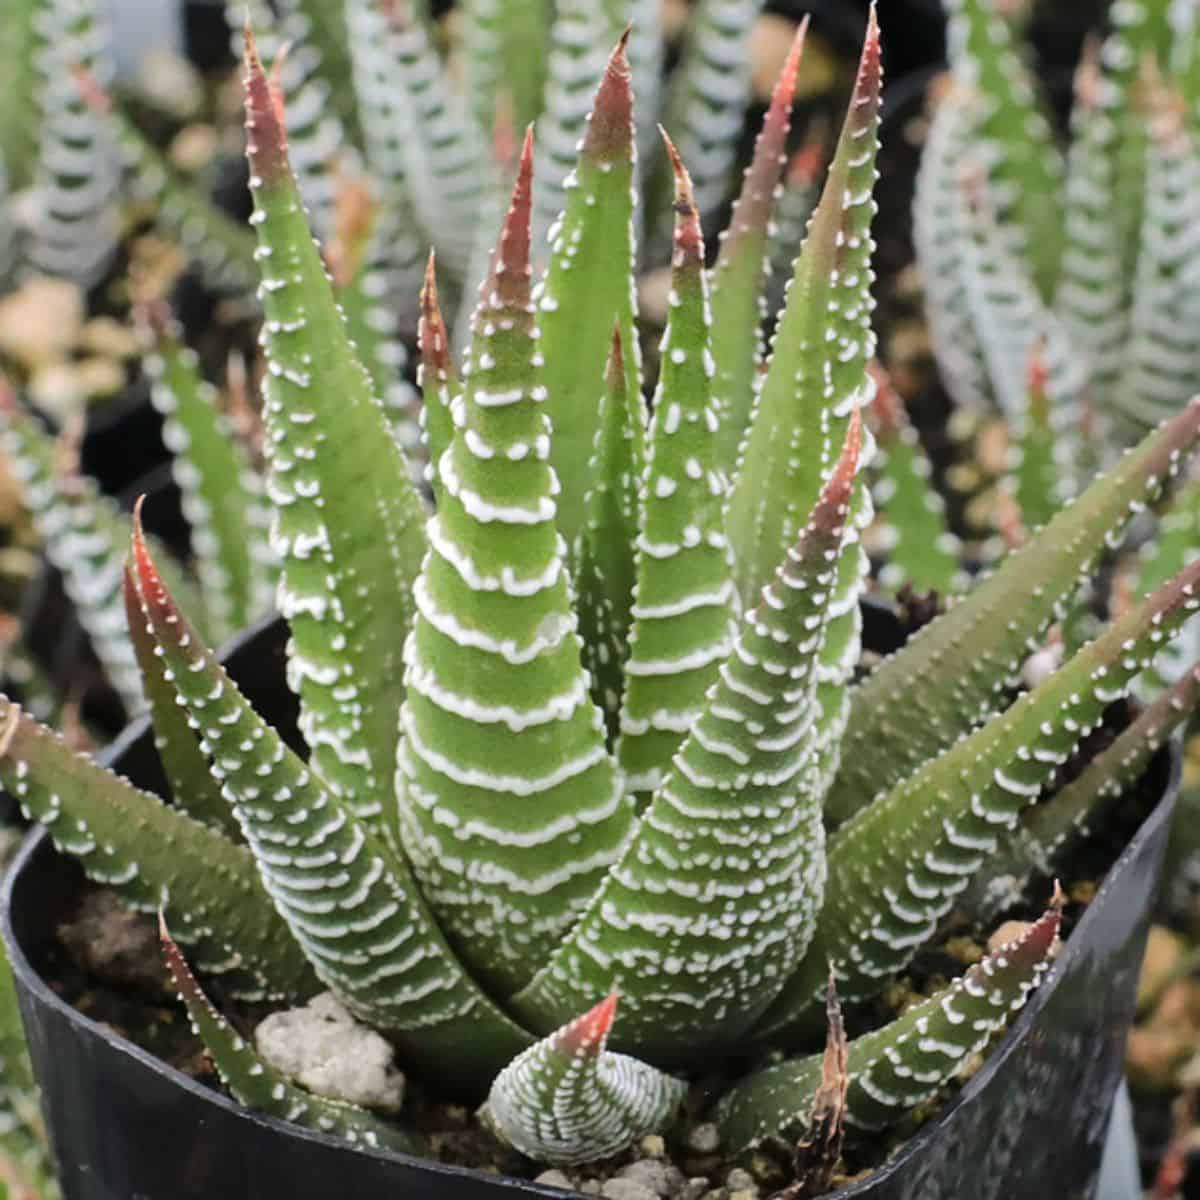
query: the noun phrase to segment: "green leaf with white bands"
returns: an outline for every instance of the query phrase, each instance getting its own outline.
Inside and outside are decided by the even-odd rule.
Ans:
[[[287,0],[277,18],[269,0],[225,0],[226,19],[233,33],[234,57],[242,57],[244,28],[253,28],[261,40],[258,52],[272,75],[272,90],[277,82],[286,116],[289,138],[289,159],[313,234],[323,242],[333,230],[337,182],[333,169],[336,159],[350,145],[335,107],[330,102],[330,84],[323,74],[321,48],[305,38],[308,27],[307,19],[295,10],[295,3]]]
[[[874,350],[871,253],[882,70],[878,26],[872,9],[852,100],[825,187],[794,274],[786,308],[775,332],[771,359],[759,391],[728,504],[725,526],[735,553],[735,578],[743,607],[751,607],[779,557],[797,534],[837,453],[852,415],[870,400],[875,386],[866,369]],[[859,535],[872,521],[871,499],[864,482],[859,484],[853,503],[852,520],[843,543],[828,614],[831,619],[821,651],[819,702],[821,711],[813,734],[818,747],[819,789],[827,786],[836,770],[848,707],[845,690],[859,655],[861,620],[857,603],[869,566]],[[870,462],[874,440],[866,436],[862,461]]]
[[[778,199],[800,60],[807,24],[798,29],[776,87],[727,229],[720,236],[720,252],[711,276],[712,308],[712,351],[716,366],[715,392],[720,418],[720,470],[727,475],[732,474],[752,410],[756,378],[766,355],[762,331],[765,301],[764,286],[770,271],[768,252],[773,240],[772,216]]]
[[[807,957],[755,1032],[761,1038],[796,1035],[813,1015],[832,962],[841,994],[852,1002],[872,997],[910,960],[1021,815],[1112,702],[1123,697],[1154,654],[1199,605],[1200,560],[1120,620],[1009,709],[914,772],[912,776],[859,812],[830,838],[828,853],[828,894]]]
[[[1145,202],[1123,374],[1111,400],[1124,432],[1134,435],[1172,415],[1193,395],[1200,372],[1200,351],[1188,333],[1200,320],[1200,285],[1194,265],[1200,256],[1200,156],[1196,130],[1187,120],[1178,97],[1160,88],[1154,95],[1148,148]]]
[[[359,1018],[388,1033],[410,1059],[436,1069],[448,1088],[469,1094],[480,1073],[496,1070],[529,1042],[527,1036],[497,1009],[466,974],[434,923],[404,862],[339,800],[251,708],[218,662],[191,629],[163,584],[135,525],[133,564],[143,613],[162,655],[166,678],[173,683],[253,853],[265,890],[319,977]]]
[[[994,400],[993,384],[981,337],[968,297],[966,267],[972,233],[963,173],[975,146],[978,97],[960,84],[946,90],[937,104],[921,155],[913,207],[914,246],[924,289],[926,318],[940,373],[956,405],[986,411]]]
[[[965,1067],[1011,1019],[1048,970],[1058,940],[1059,910],[1056,905],[1019,937],[990,953],[946,988],[913,1006],[886,1026],[854,1039],[848,1046],[847,1125],[874,1131],[895,1122],[900,1116],[931,1097]],[[823,1074],[821,1054],[773,1065],[734,1085],[717,1106],[716,1117],[725,1148],[736,1153],[769,1137],[797,1138],[807,1127],[812,1101]]]
[[[568,1166],[613,1156],[631,1145],[639,1135],[660,1130],[673,1118],[687,1091],[687,1084],[627,1055],[608,1051],[606,1045],[618,1001],[615,993],[521,1054],[494,1080],[483,1116],[507,1142],[536,1161]]]
[[[510,1007],[533,1028],[546,1031],[585,1007],[596,994],[617,987],[623,996],[618,1046],[660,1065],[694,1064],[697,1044],[731,1050],[770,1001],[806,948],[823,895],[825,863],[820,793],[816,789],[817,676],[830,592],[847,526],[861,443],[861,420],[855,414],[841,460],[823,491],[797,544],[786,556],[757,608],[742,620],[733,651],[723,664],[704,711],[676,755],[670,774],[643,814],[624,853],[569,936]]]
[[[877,576],[881,585],[894,591],[907,584],[918,592],[936,591],[942,597],[964,589],[965,576],[960,565],[960,544],[947,526],[944,502],[932,483],[932,468],[898,393],[886,379],[879,379],[872,407],[877,433],[876,479],[873,488],[873,500],[878,516],[874,536],[886,559]]]
[[[827,820],[837,825],[986,719],[1027,656],[1039,649],[1049,624],[1061,618],[1076,587],[1109,542],[1115,545],[1131,515],[1155,500],[1200,437],[1200,401],[1193,401],[1184,411],[1134,449],[943,616],[921,630],[854,689],[841,769],[826,802]],[[920,690],[910,686],[915,677],[924,681]]]
[[[150,329],[151,346],[142,361],[151,383],[151,401],[164,418],[163,439],[173,456],[172,473],[181,491],[183,511],[191,530],[191,543],[212,636],[218,641],[226,639],[272,609],[278,565],[268,540],[269,514],[261,480],[219,406],[216,390],[202,378],[196,354],[179,341],[177,332],[166,325]]]
[[[71,72],[80,65],[106,88],[116,71],[107,12],[92,0],[43,0],[34,11],[35,46],[33,52],[38,78],[36,93],[39,103],[38,157],[33,180],[35,216],[26,248],[31,265],[38,271],[68,278],[86,288],[98,282],[112,264],[121,230],[117,203],[120,180],[119,161],[107,122],[88,107]]]
[[[236,842],[242,841],[241,829],[217,782],[211,775],[208,761],[182,707],[178,704],[176,690],[164,673],[163,663],[144,618],[130,568],[124,567],[122,589],[130,642],[134,649],[141,674],[143,691],[150,718],[155,747],[166,776],[172,803],[188,815]]]
[[[267,366],[264,388],[268,495],[276,512],[270,535],[282,566],[277,608],[290,623],[289,682],[301,699],[300,723],[317,775],[373,829],[392,837],[391,779],[397,739],[396,715],[403,695],[402,644],[412,617],[412,589],[425,547],[423,507],[367,371],[356,356],[305,217],[288,162],[287,140],[264,72],[251,43],[246,57],[248,150],[262,280],[259,291],[265,315],[262,337]]]
[[[142,911],[166,910],[203,971],[227,976],[230,991],[249,1000],[302,1001],[320,989],[312,970],[264,891],[250,851],[133,785],[87,757],[71,751],[61,737],[26,717],[7,697],[1,697],[0,779],[28,817],[46,826],[57,849],[75,858],[94,882],[112,888],[123,901]]]
[[[373,1148],[386,1148],[412,1154],[427,1154],[428,1148],[419,1136],[381,1120],[358,1106],[313,1094],[296,1085],[262,1059],[208,1000],[160,917],[160,933],[164,959],[196,1035],[200,1038],[223,1083],[240,1103],[249,1108],[301,1126],[345,1138],[350,1143]]]
[[[617,754],[628,791],[645,794],[657,788],[669,770],[672,757],[705,708],[706,695],[732,645],[734,605],[731,558],[723,527],[725,478],[720,468],[719,417],[713,394],[714,373],[708,291],[698,210],[686,170],[669,141],[667,146],[676,174],[676,225],[669,318],[661,343],[661,371],[653,407],[647,460],[641,482],[635,564],[636,578]]]
[[[982,99],[975,136],[978,152],[986,164],[988,184],[998,202],[1000,219],[1013,233],[1013,249],[1022,259],[1043,299],[1050,299],[1058,279],[1062,237],[1060,208],[1052,201],[1059,191],[1064,168],[1048,121],[1040,105],[1033,77],[1018,53],[1011,24],[997,14],[997,0],[946,0],[948,54],[955,76],[967,87],[978,91]]]
[[[415,588],[417,616],[405,649],[406,689],[396,781],[405,849],[436,918],[468,968],[502,995],[520,989],[572,926],[625,843],[633,814],[605,745],[602,715],[592,702],[580,650],[565,563],[565,543],[555,527],[556,476],[550,462],[550,428],[530,291],[529,232],[532,144],[528,136],[511,206],[476,313],[472,351],[450,446],[439,459],[440,507],[429,525],[430,549]]]
[[[614,319],[620,328],[630,395],[640,395],[640,346],[635,320],[633,215],[634,137],[630,72],[623,39],[614,51],[603,74],[566,187],[566,208],[550,230],[551,260],[535,292],[549,418],[553,430],[552,461],[562,490],[556,499],[558,530],[573,548],[584,526],[587,470],[599,425],[598,389],[610,351]],[[560,155],[563,147],[556,143],[546,148],[549,154]],[[555,119],[551,109],[539,130]]]
[[[735,573],[742,605],[749,609],[801,529],[839,450],[852,412],[870,397],[865,365],[873,353],[870,226],[873,216],[881,68],[877,26],[872,25],[864,50],[852,102],[825,188],[796,268],[786,308],[776,330],[769,367],[761,383],[728,505],[727,530],[736,555]]]

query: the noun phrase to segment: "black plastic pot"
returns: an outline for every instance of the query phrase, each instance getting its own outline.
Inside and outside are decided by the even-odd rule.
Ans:
[[[556,1196],[555,1189],[387,1153],[353,1149],[343,1142],[250,1113],[77,1012],[56,995],[40,973],[58,921],[80,886],[76,865],[56,855],[45,834],[34,834],[12,867],[2,896],[3,932],[15,973],[22,1012],[67,1200],[328,1200],[379,1200],[398,1195],[456,1200],[496,1200],[507,1195]],[[1135,985],[1178,784],[1178,757],[1163,754],[1152,767],[1162,798],[1108,875],[1052,971],[995,1052],[954,1101],[873,1177],[835,1194],[841,1200],[1082,1200],[1091,1196],[1114,1091],[1121,1076],[1124,1040],[1133,1014]],[[295,739],[295,706],[281,681],[286,630],[277,620],[249,632],[231,649],[226,662],[254,704]],[[162,779],[144,724],[135,724],[110,748],[110,762],[148,787]],[[899,635],[896,620],[875,605],[866,614],[889,648]]]

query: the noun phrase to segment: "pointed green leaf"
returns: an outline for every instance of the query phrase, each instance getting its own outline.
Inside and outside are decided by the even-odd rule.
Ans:
[[[1061,615],[1081,576],[1086,575],[1109,539],[1115,542],[1130,515],[1155,499],[1200,435],[1200,402],[1196,402],[1131,452],[947,613],[917,633],[900,652],[886,660],[853,692],[851,715],[845,738],[843,765],[826,803],[827,820],[840,823],[994,712],[998,694],[1016,674],[1025,656],[1038,649],[1047,627]],[[912,680],[921,679],[921,688],[913,690]]]
[[[155,643],[142,614],[133,578],[127,565],[123,573],[123,595],[129,636],[141,674],[143,691],[151,720],[155,746],[165,773],[174,805],[196,820],[236,841],[242,841],[241,829],[229,805],[222,796],[219,783],[211,777],[208,761],[183,709],[177,702],[176,690],[165,674],[162,660],[155,652]]]
[[[830,962],[834,964],[842,995],[856,1001],[875,995],[889,977],[904,967],[933,932],[937,922],[997,848],[1002,833],[1015,827],[1021,811],[1033,803],[1050,777],[1100,719],[1106,706],[1126,694],[1138,674],[1189,614],[1200,608],[1199,561],[1115,623],[1053,674],[1000,715],[923,766],[840,828],[829,842],[827,896],[808,955],[758,1029],[759,1036],[794,1033],[812,1016]]]
[[[568,1166],[609,1157],[627,1148],[642,1134],[659,1131],[671,1120],[686,1094],[687,1084],[629,1056],[608,1051],[606,1045],[618,1002],[614,994],[524,1052],[497,1077],[492,1086],[485,1112],[486,1118],[512,1146],[537,1161]]]
[[[623,1006],[618,1045],[662,1065],[693,1063],[697,1045],[732,1048],[767,1005],[806,948],[821,901],[825,870],[821,799],[816,783],[819,653],[827,629],[829,592],[835,581],[839,548],[846,533],[861,444],[861,418],[854,414],[842,456],[796,546],[785,558],[761,602],[743,621],[704,710],[675,757],[671,772],[636,827],[627,847],[570,936],[511,1006],[535,1029],[550,1030],[604,988],[620,988]]]
[[[602,400],[597,441],[589,467],[590,487],[587,496],[587,522],[576,550],[574,579],[583,665],[591,677],[593,702],[604,712],[610,746],[618,735],[635,581],[635,550],[639,527],[639,490],[645,467],[645,418],[641,395],[630,395],[619,330],[615,327]]]
[[[986,877],[978,877],[956,905],[978,925],[994,920],[1025,888],[1034,875],[1048,875],[1070,845],[1099,828],[1144,773],[1151,759],[1200,705],[1200,665],[1193,665],[1174,686],[1164,692],[1112,741],[1075,779],[1027,812],[1021,824],[990,859]]]
[[[712,349],[716,367],[715,392],[719,402],[721,452],[719,469],[731,476],[751,413],[757,375],[765,354],[762,336],[764,312],[764,286],[769,268],[768,246],[772,230],[772,218],[786,161],[785,153],[799,64],[808,22],[799,27],[776,87],[728,226],[721,234],[720,251],[712,276]]]
[[[879,575],[880,584],[895,590],[906,584],[919,592],[935,591],[944,597],[962,589],[966,580],[960,564],[961,548],[957,538],[948,530],[943,500],[932,485],[930,464],[906,412],[902,399],[882,372],[876,372],[877,389],[871,408],[877,439],[877,477],[873,491],[887,561]]]
[[[872,1131],[892,1123],[942,1088],[1007,1024],[1045,974],[1056,949],[1061,910],[1057,903],[1016,939],[991,952],[942,991],[915,1005],[889,1024],[853,1040],[848,1049],[847,1125]],[[716,1115],[725,1147],[736,1152],[774,1135],[793,1139],[804,1132],[812,1099],[821,1078],[822,1056],[815,1055],[770,1066],[734,1086],[721,1100]]]
[[[736,557],[736,577],[743,606],[750,608],[802,527],[843,440],[851,412],[864,403],[870,390],[865,367],[875,348],[871,325],[871,223],[876,209],[873,197],[881,73],[878,28],[872,23],[865,45],[852,101],[833,164],[795,272],[786,309],[775,332],[770,363],[760,388],[729,501],[727,528]]]
[[[441,927],[472,971],[502,991],[514,991],[528,979],[572,925],[625,841],[633,813],[605,747],[602,715],[592,702],[576,636],[562,537],[557,533],[546,390],[538,362],[529,268],[532,141],[528,134],[512,202],[475,318],[473,345],[453,441],[438,463],[442,502],[430,525],[430,550],[416,586],[417,619],[406,649],[406,697],[401,718],[403,737],[396,778],[405,850]]]
[[[301,727],[321,779],[375,829],[387,830],[393,818],[389,782],[394,767],[398,713],[402,694],[402,644],[411,619],[413,585],[424,549],[423,509],[365,368],[357,359],[306,222],[289,166],[286,132],[252,41],[247,41],[246,92],[248,147],[263,281],[260,289],[265,315],[263,338],[268,370],[264,386],[270,497],[276,512],[271,535],[283,568],[277,606],[290,623],[289,672],[301,700]]]
[[[57,848],[77,860],[91,879],[114,890],[127,903],[144,912],[165,908],[202,969],[210,973],[229,972],[231,990],[250,999],[304,999],[318,991],[317,979],[261,886],[250,852],[85,757],[71,751],[60,736],[29,719],[5,697],[0,697],[0,717],[4,731],[0,741],[0,779],[28,817],[46,826]]]
[[[262,481],[219,406],[215,389],[203,379],[195,353],[180,343],[178,330],[166,313],[148,309],[143,311],[148,352],[142,361],[151,383],[151,401],[164,418],[163,438],[174,457],[171,469],[182,494],[183,510],[191,529],[191,543],[213,638],[223,641],[272,609],[277,572],[276,562],[268,540],[269,518]]]
[[[283,742],[255,712],[189,625],[164,586],[135,523],[133,550],[134,569],[143,615],[162,654],[165,673],[176,688],[247,839],[268,895],[323,982],[361,1019],[390,1034],[414,1061],[435,1067],[449,1090],[469,1090],[479,1085],[478,1076],[498,1068],[528,1043],[528,1038],[484,996],[451,953],[424,904],[406,865]]]
[[[310,42],[308,20],[296,10],[295,0],[284,0],[277,17],[270,0],[225,0],[226,18],[231,30],[255,29],[262,41],[255,51],[271,72],[270,89],[279,108],[279,124],[283,125],[283,111],[287,111],[288,137],[288,158],[313,234],[323,241],[332,232],[337,181],[333,167],[347,140],[345,129],[330,96],[330,85],[324,77],[321,47]],[[235,38],[234,54],[241,55],[240,39]]]
[[[1060,437],[1054,426],[1052,402],[1049,390],[1049,376],[1043,347],[1036,347],[1026,374],[1026,402],[1019,421],[1015,423],[1016,444],[1014,448],[1016,459],[1005,483],[1015,500],[1025,529],[1035,530],[1045,526],[1070,498],[1070,464],[1061,461],[1065,438]]]
[[[568,180],[566,209],[551,231],[551,258],[536,295],[548,414],[553,432],[552,461],[562,490],[556,500],[558,529],[571,548],[584,527],[587,468],[599,425],[598,389],[610,349],[614,319],[619,324],[631,395],[640,394],[640,367],[633,295],[633,125],[629,67],[623,38],[609,59],[588,118],[577,160]],[[549,154],[558,155],[561,148],[549,146]]]
[[[343,1137],[353,1143],[375,1148],[382,1147],[417,1155],[429,1153],[421,1137],[381,1120],[356,1105],[315,1095],[296,1085],[260,1057],[209,1001],[192,973],[160,914],[160,935],[164,959],[197,1036],[201,1039],[223,1083],[238,1101],[249,1108],[317,1131]]]
[[[976,135],[978,151],[987,164],[988,181],[998,200],[1001,223],[1012,230],[1016,252],[1022,255],[1043,299],[1051,298],[1057,280],[1062,246],[1061,211],[1055,202],[1064,170],[1051,128],[1037,97],[1034,80],[1017,50],[1011,25],[996,14],[997,0],[946,0],[948,53],[955,75],[965,86],[977,90],[983,98]]]
[[[707,693],[731,647],[733,606],[730,552],[723,528],[724,475],[720,471],[719,415],[713,394],[713,363],[703,242],[691,181],[673,146],[666,142],[676,175],[676,225],[670,313],[661,344],[661,370],[650,429],[649,450],[639,496],[640,532],[636,542],[636,577],[617,755],[628,791],[645,793],[655,790],[665,777],[674,754],[703,711]]]
[[[434,255],[431,250],[420,295],[421,317],[418,329],[418,339],[420,356],[419,379],[423,400],[421,427],[426,456],[425,478],[437,496],[440,486],[436,465],[450,445],[453,435],[452,403],[461,390],[450,349],[449,334],[439,305]]]

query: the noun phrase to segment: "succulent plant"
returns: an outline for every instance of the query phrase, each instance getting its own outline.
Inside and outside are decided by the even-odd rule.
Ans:
[[[1078,71],[1067,153],[1058,144],[1039,84],[1022,57],[1013,25],[999,17],[994,0],[947,0],[952,84],[936,107],[922,161],[914,210],[917,253],[926,287],[928,316],[943,377],[957,404],[998,408],[1009,418],[1021,454],[1052,462],[1041,484],[1031,488],[1032,465],[1017,493],[1031,526],[1077,491],[1097,462],[1182,406],[1200,385],[1200,361],[1186,330],[1194,323],[1200,298],[1195,249],[1200,232],[1197,68],[1200,33],[1192,7],[1158,0],[1112,4],[1109,36],[1089,48]]]
[[[755,1070],[773,1052],[820,1047],[830,971],[844,1001],[867,1002],[908,965],[971,880],[986,876],[1062,763],[1195,607],[1200,564],[1187,565],[1036,686],[1014,696],[1021,667],[1131,515],[1159,496],[1200,437],[1200,400],[1145,438],[960,602],[858,682],[865,529],[870,520],[871,264],[881,70],[878,30],[872,17],[847,118],[768,350],[758,337],[773,198],[782,176],[799,41],[779,83],[716,266],[707,271],[696,192],[680,154],[665,140],[674,179],[672,289],[657,387],[647,413],[633,324],[635,132],[628,33],[604,65],[540,283],[534,286],[535,140],[527,134],[460,368],[455,366],[432,272],[422,297],[423,432],[435,512],[423,501],[315,246],[290,160],[281,99],[247,38],[246,107],[266,353],[265,442],[280,611],[290,624],[289,669],[309,757],[301,758],[251,708],[184,612],[136,518],[124,587],[132,641],[175,804],[136,789],[1,701],[0,779],[63,849],[135,907],[164,913],[167,958],[183,999],[231,1091],[253,1107],[368,1143],[420,1149],[404,1125],[305,1090],[263,1060],[206,998],[185,957],[231,997],[296,1004],[324,989],[394,1044],[405,1068],[444,1094],[479,1102],[498,1134],[535,1160],[572,1164],[607,1155],[674,1120],[692,1077],[724,1066],[728,1085],[714,1111],[728,1151],[803,1130],[821,1074],[819,1053]],[[999,1030],[1049,966],[1061,921],[1058,904],[944,990],[849,1045],[848,1123],[875,1129],[937,1092]],[[1128,733],[1120,762],[1086,776],[1070,803],[1082,821],[1187,708],[1179,703]]]

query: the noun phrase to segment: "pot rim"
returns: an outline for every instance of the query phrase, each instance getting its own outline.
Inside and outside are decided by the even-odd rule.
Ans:
[[[355,1145],[342,1138],[303,1127],[251,1110],[224,1093],[195,1080],[109,1028],[84,1015],[52,990],[24,953],[12,926],[12,903],[17,881],[50,839],[49,831],[35,824],[5,873],[0,890],[0,928],[14,976],[39,1004],[53,1009],[116,1051],[159,1073],[202,1103],[210,1103],[271,1131],[382,1160],[422,1168],[448,1179],[465,1177],[552,1198],[577,1194],[549,1185],[388,1150]],[[1144,843],[1170,820],[1181,780],[1182,760],[1178,738],[1172,738],[1165,749],[1169,756],[1169,771],[1159,800],[1105,875],[1099,889],[1048,973],[981,1067],[943,1108],[871,1174],[828,1195],[828,1200],[853,1200],[903,1167],[933,1140],[950,1134],[957,1112],[983,1091],[1030,1031],[1071,961],[1089,951],[1080,935],[1092,925],[1115,881]],[[109,767],[149,728],[148,718],[142,717],[128,725],[98,758]],[[278,620],[272,616],[252,625],[224,649],[248,640]]]

